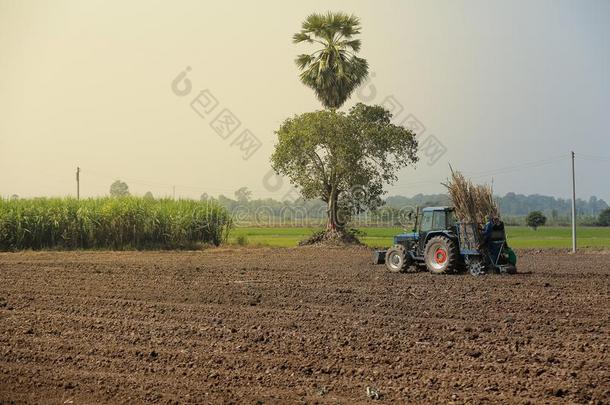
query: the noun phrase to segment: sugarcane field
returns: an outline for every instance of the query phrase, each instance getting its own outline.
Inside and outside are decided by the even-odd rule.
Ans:
[[[403,1],[247,2],[55,0],[51,2],[0,0],[0,201],[0,404],[610,404],[610,129],[610,47],[610,3],[603,0],[475,1]]]

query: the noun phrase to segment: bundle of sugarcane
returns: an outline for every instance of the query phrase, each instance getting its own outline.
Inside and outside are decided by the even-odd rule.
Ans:
[[[448,188],[449,194],[455,208],[455,213],[458,220],[465,223],[481,224],[485,222],[486,217],[491,216],[498,215],[498,209],[493,197],[492,188],[487,185],[475,185],[470,180],[465,178],[461,172],[451,169],[452,177],[444,185]]]

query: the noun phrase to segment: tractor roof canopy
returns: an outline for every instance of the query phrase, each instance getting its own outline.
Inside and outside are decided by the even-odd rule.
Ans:
[[[444,206],[437,206],[435,207],[426,207],[422,209],[422,212],[439,211],[453,211],[454,209],[454,207]]]

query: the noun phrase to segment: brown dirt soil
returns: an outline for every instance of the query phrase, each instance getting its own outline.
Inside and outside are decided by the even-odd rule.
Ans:
[[[371,252],[365,248],[339,249],[304,248],[286,249],[239,249],[221,248],[195,252],[57,252],[0,254],[0,403],[131,403],[148,402],[171,403],[359,403],[368,401],[367,386],[381,393],[380,402],[439,403],[515,402],[520,403],[610,403],[610,257],[601,251],[570,255],[562,251],[521,251],[519,270],[524,273],[512,276],[490,275],[477,278],[468,275],[394,274],[371,264]]]

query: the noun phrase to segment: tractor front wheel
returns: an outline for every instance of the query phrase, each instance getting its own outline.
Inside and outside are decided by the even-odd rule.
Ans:
[[[428,241],[425,248],[425,262],[428,269],[431,273],[440,274],[455,270],[458,260],[459,252],[456,243],[452,240],[445,236],[435,236]]]
[[[387,251],[385,259],[385,263],[388,270],[392,272],[406,272],[412,264],[412,260],[410,255],[405,250],[404,246],[400,245],[395,245]]]

